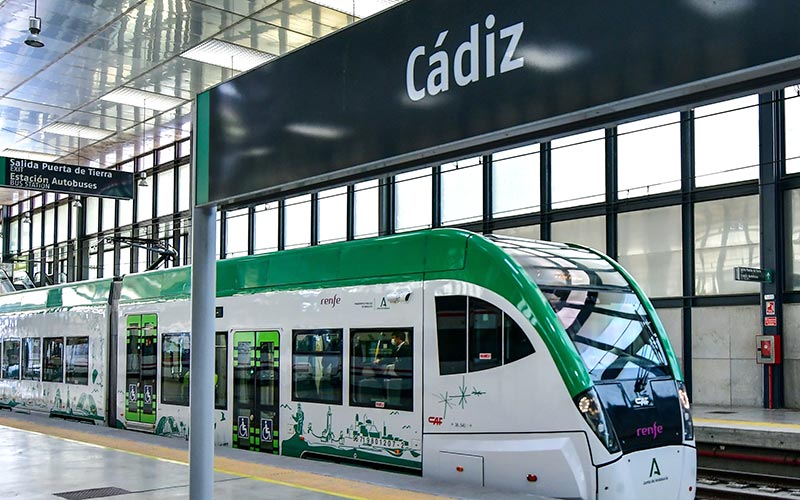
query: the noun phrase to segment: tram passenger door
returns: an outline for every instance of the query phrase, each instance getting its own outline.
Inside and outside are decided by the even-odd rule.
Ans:
[[[127,317],[126,340],[126,410],[125,415],[128,423],[156,424],[156,376],[158,347],[157,343],[157,315],[132,315]]]
[[[278,331],[260,331],[256,332],[235,332],[233,336],[233,360],[234,382],[233,407],[234,417],[232,447],[275,454],[279,452],[278,438],[279,392],[279,341],[280,335]]]

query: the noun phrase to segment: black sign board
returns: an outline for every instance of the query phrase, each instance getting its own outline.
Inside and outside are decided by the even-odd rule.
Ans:
[[[736,281],[765,282],[771,283],[773,279],[773,271],[759,268],[743,267],[734,267],[734,277]]]
[[[22,159],[0,157],[0,186],[29,190],[83,195],[122,199],[133,199],[134,178],[132,173],[105,169],[62,164]]]
[[[421,164],[428,158],[451,157],[466,149],[493,148],[517,140],[536,140],[565,132],[577,122],[609,123],[622,116],[683,106],[686,96],[781,73],[785,82],[800,74],[800,37],[797,33],[800,2],[767,0],[732,1],[614,0],[599,2],[595,0],[546,1],[542,0],[409,0],[207,91],[198,97],[197,153],[197,204],[221,203],[311,186],[326,181],[359,177],[402,163]]]

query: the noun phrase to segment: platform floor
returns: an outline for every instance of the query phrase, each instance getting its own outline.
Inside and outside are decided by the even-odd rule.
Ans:
[[[707,443],[800,451],[800,411],[789,409],[776,409],[772,410],[760,408],[694,405],[692,411],[696,432],[696,438],[699,443]]]
[[[188,441],[49,418],[45,415],[0,412],[0,497],[30,500],[64,498],[101,498],[85,491],[104,488],[102,498],[135,499],[189,499],[188,468]],[[332,498],[432,500],[446,498],[476,499],[515,498],[547,500],[542,496],[516,494],[490,489],[456,485],[419,477],[342,465],[276,456],[218,447],[215,451],[214,498],[244,500],[270,498],[311,500]]]

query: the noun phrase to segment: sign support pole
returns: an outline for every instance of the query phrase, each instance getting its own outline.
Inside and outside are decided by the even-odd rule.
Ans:
[[[197,169],[198,145],[202,140],[196,134],[193,138],[194,153],[192,157],[193,186],[192,239],[191,306],[190,397],[189,500],[212,500],[214,484],[214,403],[215,311],[216,277],[215,245],[216,241],[216,204],[197,207]],[[193,117],[193,130],[197,131],[197,111]]]
[[[774,271],[774,279],[762,281],[760,293],[760,326],[762,334],[779,337],[783,334],[782,294],[784,253],[781,237],[783,220],[780,182],[783,138],[775,138],[782,115],[777,105],[780,95],[776,92],[759,94],[760,166],[759,185],[760,221],[761,234],[760,247],[761,266]],[[784,408],[784,376],[782,364],[763,366],[763,408]],[[772,144],[778,144],[777,148],[773,148]]]
[[[190,403],[190,441],[189,448],[190,484],[189,491],[191,500],[211,500],[213,496],[214,428],[214,355],[215,344],[214,327],[216,279],[215,273],[216,207],[211,206],[193,208],[192,225],[193,259],[192,264],[191,306]]]

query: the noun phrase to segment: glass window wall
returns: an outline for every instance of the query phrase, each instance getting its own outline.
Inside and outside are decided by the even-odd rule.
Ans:
[[[244,208],[235,211],[225,212],[226,222],[226,257],[231,257],[247,255],[248,249],[248,215],[249,209]]]
[[[681,184],[680,113],[669,114],[624,124],[618,126],[618,197],[622,199],[641,196],[646,196],[664,192],[680,190]]]
[[[255,227],[255,232],[254,253],[262,253],[274,251],[278,250],[278,202],[271,202],[267,204],[258,205],[255,209],[254,221]]]
[[[379,180],[375,179],[368,181],[355,184],[354,188],[355,204],[354,224],[355,228],[354,234],[356,238],[377,236],[379,232]]]
[[[318,239],[319,243],[328,243],[345,240],[347,237],[347,186],[340,187],[320,192],[318,196]]]
[[[395,175],[395,228],[397,232],[427,228],[431,227],[432,221],[432,167]]]
[[[311,226],[311,196],[309,194],[287,199],[284,206],[285,222],[284,232],[286,249],[309,246],[311,242],[310,228]]]
[[[735,281],[733,268],[737,266],[760,268],[759,232],[760,230],[758,200],[757,195],[698,203],[695,207],[695,294],[700,295],[731,294],[736,293],[758,293],[761,285],[756,282]]]
[[[552,182],[552,207],[555,209],[596,203],[605,201],[605,131],[601,129],[555,140],[551,142]]]
[[[680,205],[618,214],[618,251],[620,264],[629,271],[648,296],[655,297],[682,296],[682,226]]]
[[[753,95],[696,108],[694,125],[695,137],[695,186],[702,187],[758,178],[759,152],[758,109],[758,95]]]
[[[495,153],[492,156],[492,213],[494,217],[503,217],[539,211],[541,202],[540,185],[540,144],[535,144]]]
[[[581,244],[605,253],[606,247],[606,239],[605,216],[578,219],[556,222],[552,223],[551,228],[552,241]]]
[[[785,127],[786,127],[785,138],[786,142],[785,151],[785,171],[790,174],[800,172],[800,84],[786,88],[784,91]]]
[[[461,160],[441,166],[441,220],[443,225],[463,223],[482,219],[483,209],[483,169],[480,157]]]

